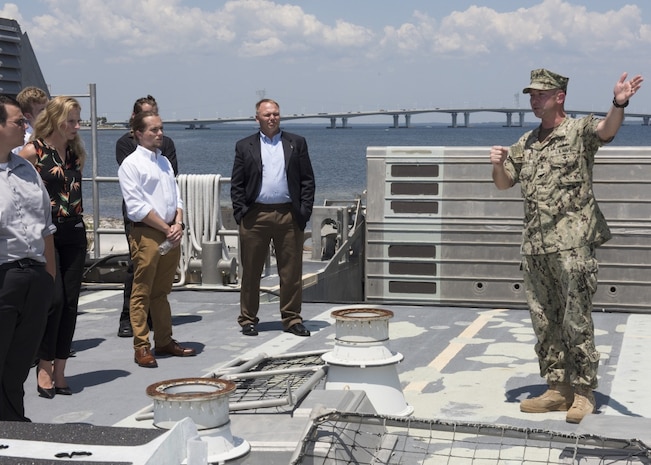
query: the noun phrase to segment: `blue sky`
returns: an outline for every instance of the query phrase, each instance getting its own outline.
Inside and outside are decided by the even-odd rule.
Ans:
[[[288,1],[248,0],[25,0],[0,3],[0,16],[16,19],[30,38],[52,94],[83,94],[90,82],[97,85],[99,114],[113,120],[127,120],[134,100],[149,93],[157,98],[164,119],[251,116],[260,93],[280,101],[282,114],[407,108],[483,106],[528,108],[528,99],[520,92],[527,85],[531,68],[545,67],[570,77],[567,106],[579,110],[606,111],[612,98],[612,88],[622,72],[645,75],[649,80],[627,110],[651,113],[651,2],[640,0],[495,0],[491,1],[467,0],[296,0]]]

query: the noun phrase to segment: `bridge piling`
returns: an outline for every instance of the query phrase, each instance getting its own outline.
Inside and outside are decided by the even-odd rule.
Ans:
[[[523,111],[519,111],[518,114],[519,118],[519,122],[516,124],[513,123],[513,118],[512,120],[513,114],[515,112],[507,112],[506,115],[506,123],[505,127],[522,127],[524,123],[524,117],[525,115]]]

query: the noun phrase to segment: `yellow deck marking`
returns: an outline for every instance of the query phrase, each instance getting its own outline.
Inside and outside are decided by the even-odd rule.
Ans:
[[[455,340],[460,341],[471,339],[496,315],[505,312],[505,309],[494,309],[480,314],[470,325],[469,324]],[[453,341],[433,360],[428,364],[428,368],[433,368],[440,372],[444,369],[447,365],[462,349],[466,344],[466,342],[455,342]],[[414,391],[421,392],[425,388],[429,381],[425,380],[413,381],[404,388],[404,391]]]

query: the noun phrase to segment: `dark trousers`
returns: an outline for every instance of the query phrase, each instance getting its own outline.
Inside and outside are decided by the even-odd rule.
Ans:
[[[239,226],[242,269],[242,276],[240,302],[240,315],[237,320],[241,326],[258,323],[259,298],[261,277],[271,241],[274,245],[280,285],[280,308],[282,324],[284,329],[302,321],[301,313],[302,297],[302,255],[304,234],[292,216],[290,204],[270,205],[255,204],[242,219]]]
[[[72,221],[57,224],[57,231],[54,236],[56,259],[56,277],[54,295],[48,316],[47,326],[38,353],[38,359],[49,361],[56,359],[67,359],[69,356],[77,320],[78,304],[87,251],[87,244],[86,231],[82,220]]]
[[[131,250],[129,236],[132,226],[132,222],[125,219],[125,233],[129,250],[129,256],[124,285],[122,310],[120,314],[120,322],[125,321],[130,321],[130,301],[133,284],[134,272],[133,263],[131,259]]]
[[[24,384],[33,362],[46,325],[48,310],[52,298],[54,282],[51,275],[47,273],[44,266],[16,267],[7,269],[4,264],[0,270],[0,421],[29,421],[24,412]]]

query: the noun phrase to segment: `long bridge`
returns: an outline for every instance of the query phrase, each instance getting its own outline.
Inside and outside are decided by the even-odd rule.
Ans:
[[[520,127],[524,125],[525,114],[533,112],[529,109],[515,108],[441,108],[434,108],[387,110],[383,109],[370,111],[342,112],[330,112],[291,114],[282,114],[282,121],[292,120],[323,119],[329,120],[331,128],[349,128],[349,119],[374,116],[387,116],[392,118],[392,128],[403,128],[410,128],[412,116],[427,113],[445,113],[450,115],[451,119],[450,127],[459,128],[470,126],[470,115],[474,113],[500,113],[505,115],[505,127]],[[238,123],[255,122],[255,117],[248,117],[202,118],[165,120],[165,124],[183,124],[192,129],[202,129],[214,124],[223,123]],[[645,113],[626,113],[626,119],[640,118],[643,125],[649,125],[651,118],[651,114]],[[581,110],[566,110],[568,114],[572,116],[592,114],[603,117],[607,112]],[[463,118],[463,123],[458,122],[460,114]],[[404,125],[400,125],[401,117],[404,121]]]

